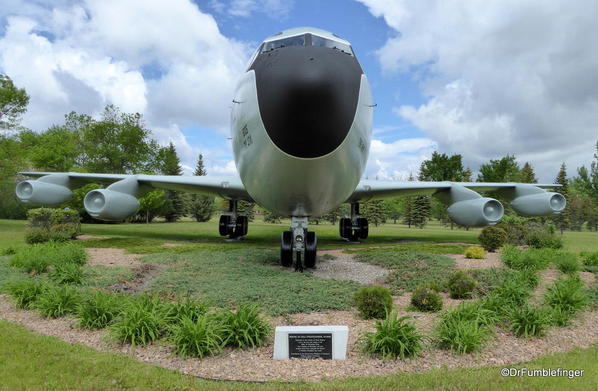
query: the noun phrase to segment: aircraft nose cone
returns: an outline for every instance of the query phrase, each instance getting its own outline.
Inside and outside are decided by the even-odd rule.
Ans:
[[[256,83],[259,107],[262,120],[269,136],[278,148],[291,155],[304,158],[314,158],[328,154],[340,145],[348,133],[354,118],[357,106],[362,71],[355,57],[330,48],[309,47],[286,47],[262,54],[257,58],[252,67],[256,74]]]

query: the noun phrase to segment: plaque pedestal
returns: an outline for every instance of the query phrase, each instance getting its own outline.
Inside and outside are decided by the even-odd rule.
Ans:
[[[276,326],[274,346],[274,359],[279,360],[283,360],[291,358],[311,359],[316,358],[341,360],[345,360],[346,356],[348,335],[348,326]]]

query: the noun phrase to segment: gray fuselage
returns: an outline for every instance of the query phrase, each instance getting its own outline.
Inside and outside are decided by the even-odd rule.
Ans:
[[[319,216],[337,207],[348,199],[355,189],[365,169],[371,140],[373,104],[369,84],[354,55],[329,47],[304,45],[283,47],[267,51],[258,51],[248,70],[239,80],[234,97],[231,116],[232,139],[235,161],[240,177],[250,196],[264,208],[285,216]],[[308,31],[306,40],[309,44],[312,38]]]

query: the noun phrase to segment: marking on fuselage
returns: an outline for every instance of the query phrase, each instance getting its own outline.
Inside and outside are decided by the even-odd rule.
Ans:
[[[249,147],[252,143],[251,133],[250,135],[248,129],[247,125],[244,125],[242,129],[241,128],[241,132],[243,139],[243,144],[245,147]]]

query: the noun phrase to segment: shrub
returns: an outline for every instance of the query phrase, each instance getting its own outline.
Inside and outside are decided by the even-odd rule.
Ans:
[[[455,308],[443,314],[440,318],[444,321],[457,321],[461,322],[472,321],[481,326],[488,326],[497,322],[498,320],[496,313],[484,307],[483,302],[471,302],[469,303],[462,303]]]
[[[67,238],[63,241],[70,239],[75,239],[79,232],[78,225],[74,223],[65,223],[61,224],[52,225],[49,230],[51,235],[57,237],[62,237]],[[57,239],[52,239],[55,240]]]
[[[379,286],[372,286],[370,287],[362,287],[355,293],[354,300],[361,316],[366,319],[383,319],[392,309],[392,305],[393,305],[391,292],[387,288]]]
[[[71,313],[75,313],[78,307],[80,299],[78,293],[74,288],[67,286],[50,286],[40,294],[34,305],[44,316],[54,318],[60,317]]]
[[[539,284],[540,277],[536,271],[528,269],[523,269],[525,270],[518,271],[516,277],[515,275],[516,280],[524,284],[528,289],[532,290],[536,288]]]
[[[377,321],[375,326],[376,331],[372,333],[368,333],[364,334],[365,340],[364,349],[367,353],[379,355],[384,358],[404,358],[416,356],[422,347],[423,336],[418,333],[414,325],[406,321],[409,317],[398,317],[397,313],[392,312],[383,320]]]
[[[451,318],[441,320],[436,329],[438,345],[442,348],[449,349],[461,354],[469,353],[481,348],[491,332],[487,326],[481,325],[476,321]]]
[[[84,265],[88,259],[88,255],[84,248],[80,245],[76,243],[64,243],[66,244],[54,245],[55,251],[52,255],[52,264],[57,265],[61,263],[68,263],[80,265]]]
[[[588,298],[583,286],[582,280],[577,276],[570,276],[557,280],[552,286],[548,287],[545,297],[545,300],[548,305],[553,308],[559,308],[563,311],[573,314],[577,312],[587,305]]]
[[[488,269],[479,269],[469,270],[470,275],[477,281],[477,291],[485,296],[493,290],[493,289],[509,279],[515,278],[517,276],[518,272],[514,270],[506,268],[492,268]]]
[[[495,288],[482,302],[482,307],[491,311],[500,316],[505,316],[512,308],[524,306],[530,296],[530,289],[524,280],[515,278],[517,279],[508,280]]]
[[[442,298],[438,293],[439,292],[423,287],[417,289],[412,293],[411,300],[411,304],[416,308],[421,311],[430,312],[434,312],[439,311],[442,307],[443,303]]]
[[[452,274],[449,278],[448,284],[448,288],[451,298],[470,298],[472,295],[476,287],[476,282],[471,276],[466,273],[462,271],[457,271]]]
[[[545,230],[533,230],[528,233],[527,242],[531,247],[539,249],[542,248],[546,248],[559,249],[563,247],[563,242],[561,238],[556,236],[556,235]]]
[[[56,283],[61,284],[81,284],[83,277],[83,273],[82,268],[78,264],[68,263],[61,263],[54,267],[54,268],[49,274],[50,279]]]
[[[568,274],[572,274],[577,272],[582,268],[577,258],[574,254],[568,253],[562,253],[556,257],[555,262],[558,269],[562,272]]]
[[[106,292],[96,291],[82,301],[79,306],[78,311],[78,316],[80,319],[80,326],[87,329],[98,329],[103,328],[111,324],[121,312],[123,298]]]
[[[511,310],[508,317],[511,323],[511,327],[512,329],[518,337],[524,337],[524,338],[543,335],[550,323],[550,315],[545,309],[541,308],[526,306],[516,307]]]
[[[165,329],[167,322],[167,308],[156,296],[142,295],[127,302],[124,306],[120,316],[112,327],[113,332],[118,341],[134,345],[146,345],[158,339]]]
[[[31,229],[27,229],[25,233],[25,242],[28,244],[35,244],[48,242],[50,240],[50,236],[49,231],[36,228]]]
[[[29,279],[23,279],[21,280],[12,281],[7,284],[7,290],[16,302],[16,307],[24,309],[31,308],[31,307],[46,288],[44,283],[33,281]]]
[[[186,297],[184,300],[179,300],[176,302],[167,304],[167,317],[169,322],[175,323],[184,318],[190,319],[194,322],[209,311],[209,307],[207,303],[198,300],[194,300]]]
[[[506,232],[506,243],[517,246],[527,244],[527,238],[529,231],[525,224],[526,224],[528,219],[522,217],[516,216],[504,216],[500,223],[496,226],[502,229]]]
[[[580,255],[582,259],[585,266],[598,266],[598,251],[596,252],[582,252]]]
[[[493,252],[497,249],[504,245],[506,241],[506,232],[501,228],[493,226],[490,226],[483,229],[480,234],[478,238],[482,246],[486,251]]]
[[[545,249],[534,249],[520,250],[510,245],[505,245],[502,250],[501,255],[501,259],[506,266],[516,270],[522,270],[526,269],[533,270],[540,270],[545,269],[556,255],[555,250]]]
[[[243,304],[237,308],[236,312],[232,313],[228,312],[224,317],[224,323],[223,328],[224,334],[224,345],[229,345],[241,348],[255,347],[260,346],[264,343],[270,332],[270,326],[266,320],[261,316],[259,309],[255,304]]]
[[[170,340],[175,344],[175,353],[184,356],[195,356],[201,358],[207,355],[212,355],[220,352],[224,344],[224,340],[222,334],[222,328],[217,319],[209,315],[204,315],[196,321],[184,317],[176,324],[172,328]]]
[[[477,246],[471,246],[466,248],[465,253],[466,258],[471,259],[484,259],[486,255],[486,251],[481,247]]]
[[[18,247],[11,245],[10,246],[0,249],[0,256],[14,255],[18,251]]]
[[[47,246],[42,244],[38,244],[22,248],[10,259],[9,264],[12,266],[20,268],[29,273],[39,274],[45,272],[50,265],[50,260],[47,253]]]

